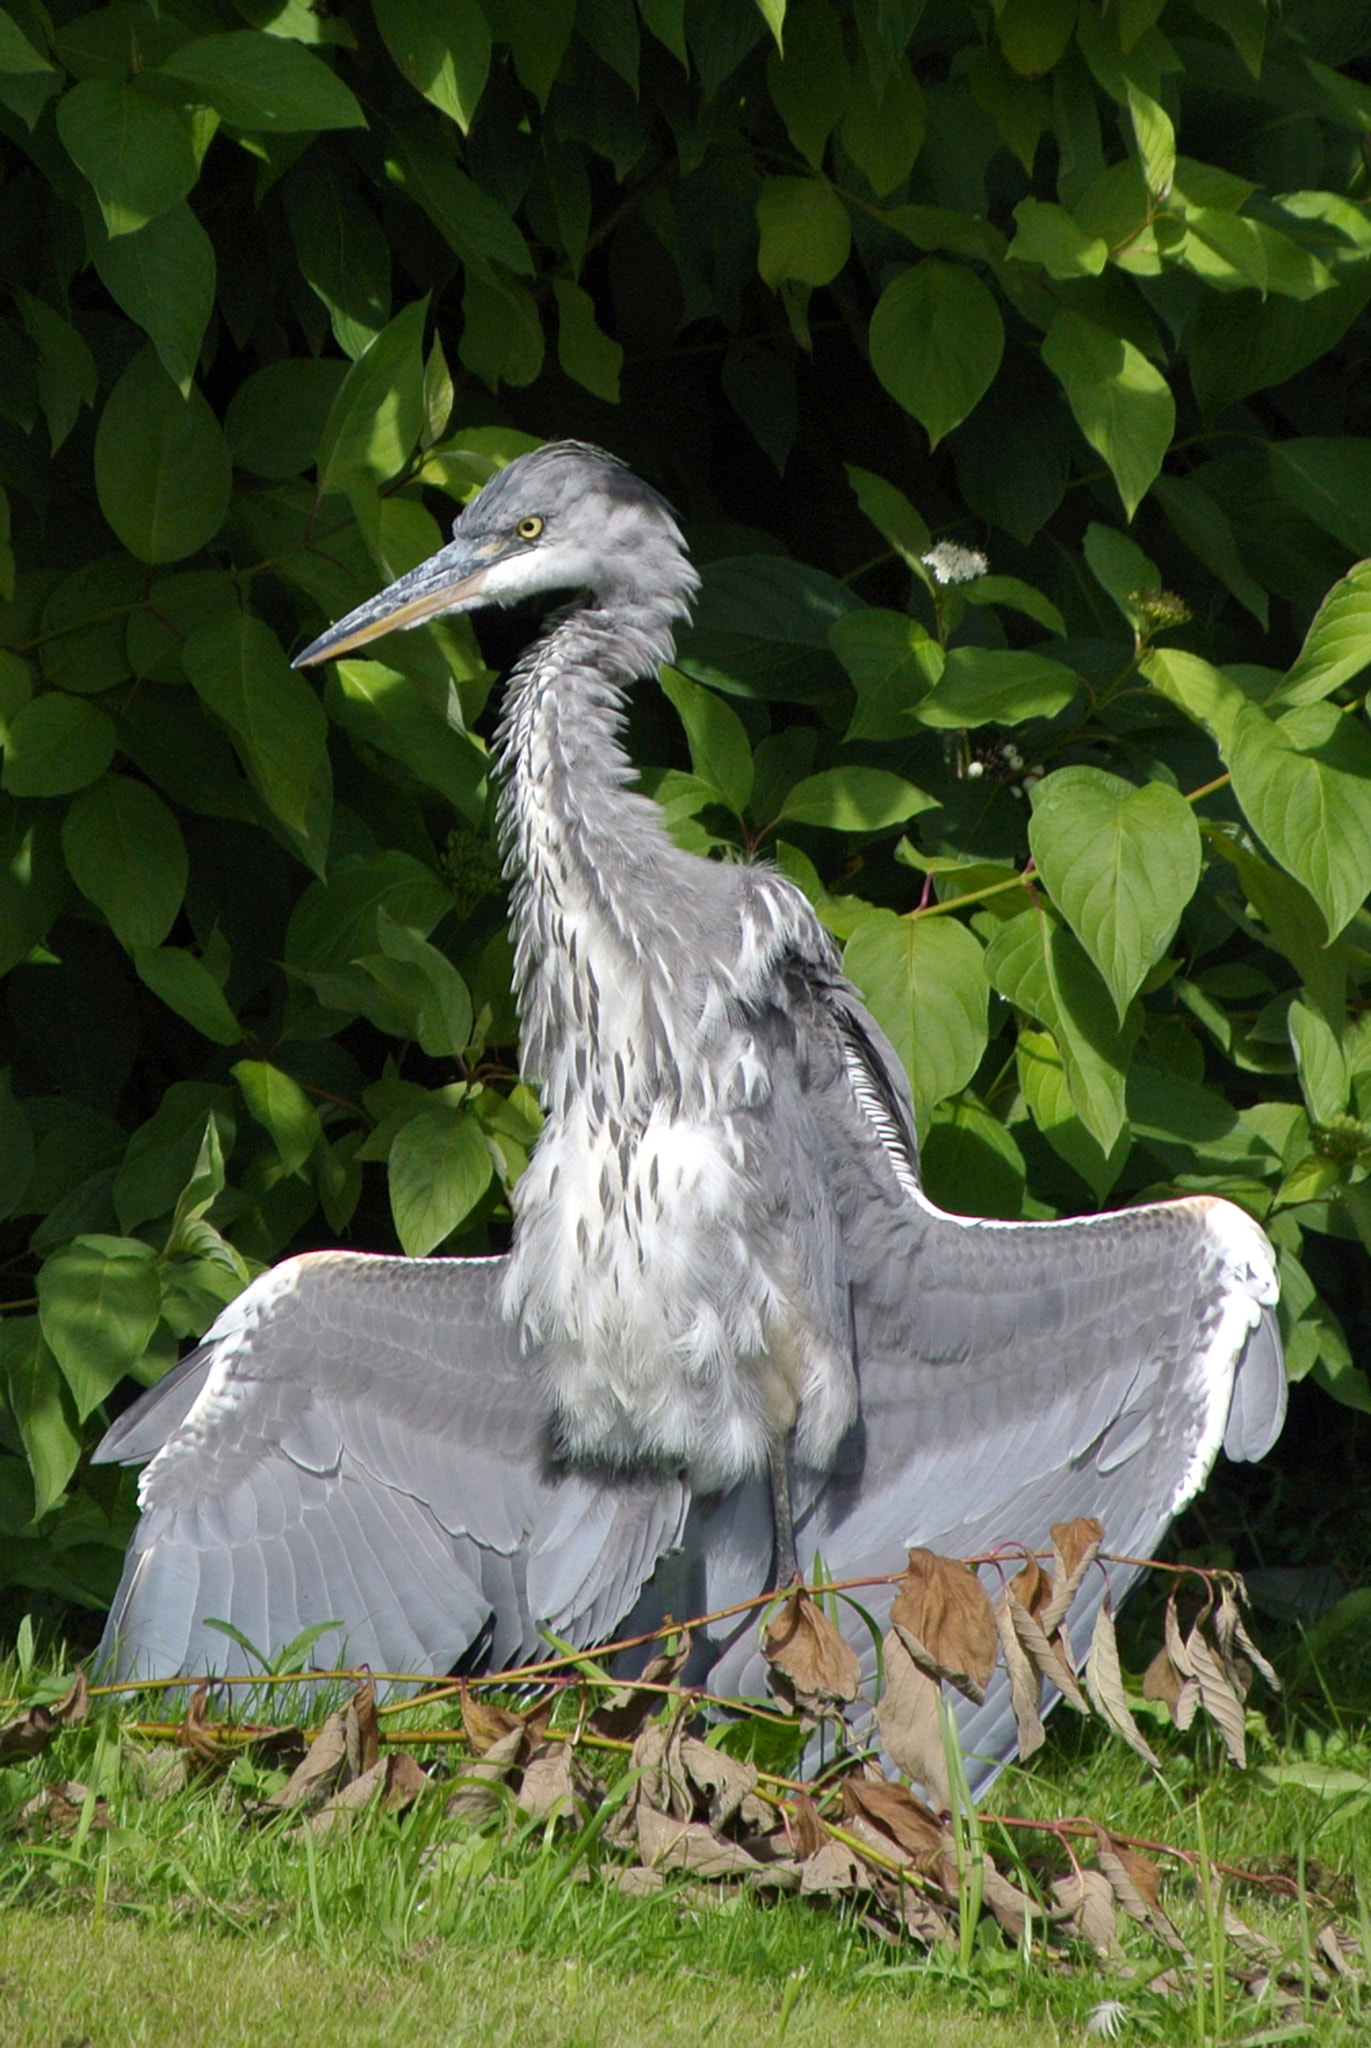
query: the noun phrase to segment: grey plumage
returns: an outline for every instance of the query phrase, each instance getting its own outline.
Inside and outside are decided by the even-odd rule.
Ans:
[[[585,589],[513,670],[498,742],[525,1066],[541,1087],[548,1122],[516,1195],[514,1249],[503,1261],[402,1261],[327,1254],[289,1262],[248,1289],[187,1363],[113,1427],[99,1456],[148,1463],[142,1511],[108,1636],[120,1668],[167,1674],[225,1665],[225,1640],[204,1625],[221,1616],[265,1647],[331,1617],[344,1623],[348,1654],[387,1669],[444,1670],[477,1650],[498,1664],[537,1651],[540,1627],[589,1643],[625,1618],[700,1612],[755,1593],[767,1578],[773,1541],[763,1472],[789,1437],[799,1555],[845,1577],[897,1570],[909,1541],[959,1554],[1042,1533],[1054,1516],[1098,1512],[1114,1547],[1145,1555],[1218,1454],[1260,1457],[1281,1427],[1284,1399],[1270,1247],[1241,1210],[1206,1197],[1049,1226],[979,1223],[942,1215],[921,1194],[907,1079],[801,893],[776,873],[682,854],[632,780],[619,740],[626,686],[665,661],[696,584],[668,506],[615,461],[574,444],[555,444],[508,466],[459,517],[451,546],[317,640],[301,659],[324,659],[402,623],[546,589]],[[727,1690],[760,1689],[753,1629],[743,1625],[700,1651],[702,1669]],[[968,1731],[992,1753],[1013,1738],[994,1699]]]

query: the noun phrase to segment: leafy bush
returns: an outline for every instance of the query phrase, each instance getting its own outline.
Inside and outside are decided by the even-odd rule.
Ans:
[[[1371,753],[1360,689],[1371,637],[1371,446],[1360,437],[1368,363],[1371,8],[1343,0],[1006,0],[970,8],[929,0],[177,0],[166,6],[13,0],[0,19],[3,553],[0,1201],[8,1310],[0,1331],[0,1526],[10,1581],[93,1606],[107,1598],[132,1509],[128,1482],[84,1462],[121,1381],[153,1381],[261,1265],[320,1242],[463,1251],[497,1243],[539,1113],[519,1081],[488,777],[489,695],[509,629],[440,623],[307,680],[289,651],[441,543],[440,522],[530,437],[574,433],[618,449],[682,503],[705,583],[677,668],[638,693],[630,744],[683,844],[771,858],[807,889],[912,1072],[932,1193],[954,1208],[1029,1218],[1176,1190],[1224,1193],[1262,1218],[1280,1251],[1290,1368],[1365,1409],[1371,1393],[1305,1263],[1370,1240]]]

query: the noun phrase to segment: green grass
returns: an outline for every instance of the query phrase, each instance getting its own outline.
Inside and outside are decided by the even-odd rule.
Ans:
[[[1225,1991],[1153,1988],[1171,1958],[1143,1931],[1122,1920],[1123,1963],[1018,1952],[986,1921],[968,1953],[888,1944],[840,1906],[678,1884],[653,1899],[628,1898],[616,1884],[622,1860],[600,1846],[598,1831],[501,1818],[482,1829],[444,1815],[442,1796],[427,1795],[404,1817],[360,1816],[316,1840],[287,1817],[252,1822],[245,1806],[278,1779],[248,1762],[164,1799],[150,1795],[127,1724],[150,1707],[120,1699],[56,1740],[42,1757],[0,1771],[0,2042],[7,2048],[134,2048],[347,2042],[349,2048],[405,2039],[617,2048],[618,2043],[902,2043],[983,2048],[1080,2040],[1090,2012],[1107,1997],[1124,2005],[1124,2040],[1173,2042],[1343,2041],[1371,2012],[1355,1982],[1320,1993],[1313,1945],[1330,1897],[1339,1922],[1366,1941],[1365,1902],[1371,1902],[1371,1742],[1312,1720],[1278,1740],[1256,1724],[1249,1772],[1227,1769],[1207,1734],[1148,1729],[1167,1765],[1162,1783],[1101,1732],[1057,1713],[1044,1762],[1002,1776],[986,1807],[1019,1819],[1090,1813],[1116,1831],[1311,1881],[1297,1900],[1234,1884],[1228,1894],[1241,1919],[1279,1946],[1291,1981],[1257,1999],[1226,1975],[1233,1957],[1217,1896],[1167,1860],[1166,1908]],[[18,1808],[40,1788],[75,1778],[91,1793],[65,1832],[17,1825]],[[1003,1870],[1041,1877],[1050,1837],[988,1821],[985,1840]],[[1269,1775],[1307,1760],[1322,1768],[1323,1794]],[[17,1673],[0,1667],[0,1694],[17,1692]]]

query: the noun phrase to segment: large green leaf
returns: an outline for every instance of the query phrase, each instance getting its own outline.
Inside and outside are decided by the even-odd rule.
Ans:
[[[465,132],[469,127],[490,69],[491,34],[477,0],[373,0],[373,12],[391,56],[409,82]]]
[[[844,965],[909,1072],[920,1127],[925,1129],[934,1106],[968,1084],[975,1072],[986,1044],[989,987],[982,948],[970,931],[950,916],[901,917],[890,911],[876,910],[860,920],[844,948]]]
[[[308,1162],[322,1138],[319,1112],[296,1080],[268,1061],[242,1060],[231,1069],[253,1118],[270,1133],[286,1172],[298,1173]]]
[[[999,928],[987,949],[985,965],[992,983],[1006,999],[1048,1028],[1058,1048],[1072,1105],[1084,1126],[1107,1156],[1126,1125],[1125,1080],[1130,1047],[1140,1021],[1136,1010],[1120,1026],[1110,994],[1075,935],[1039,909],[1022,912]]]
[[[209,622],[190,636],[184,650],[185,670],[202,701],[228,728],[244,767],[269,809],[291,830],[302,834],[309,824],[309,807],[321,766],[325,765],[326,718],[315,692],[288,663],[277,638],[263,622],[248,612]]]
[[[371,855],[351,854],[331,864],[328,881],[312,883],[300,896],[290,917],[284,955],[289,967],[304,972],[341,970],[363,953],[379,951],[378,915],[383,909],[394,922],[427,936],[452,906],[452,892],[429,867],[397,848]]]
[[[100,238],[90,232],[91,258],[111,298],[147,333],[166,372],[185,399],[189,398],[205,331],[213,311],[216,280],[216,262],[212,241],[189,206],[183,202],[166,209],[132,233]]]
[[[8,724],[0,784],[11,796],[59,796],[78,790],[97,780],[109,766],[116,744],[115,728],[105,713],[84,700],[50,689],[23,706]]]
[[[143,947],[134,950],[134,965],[141,981],[165,1004],[211,1042],[220,1045],[235,1045],[246,1035],[228,1003],[220,985],[203,961],[184,948],[165,946]]]
[[[763,180],[756,205],[760,239],[758,267],[762,280],[775,289],[788,280],[816,287],[828,284],[844,267],[851,248],[851,227],[847,210],[827,180],[820,178],[773,177]]]
[[[941,678],[913,708],[913,717],[924,725],[947,730],[972,728],[989,723],[1013,725],[1030,718],[1052,717],[1070,703],[1080,688],[1079,678],[1061,663],[1029,651],[996,650],[969,646],[952,649],[947,655]]]
[[[294,41],[243,29],[187,41],[160,66],[157,77],[185,90],[190,98],[212,106],[224,121],[243,129],[290,133],[366,126],[365,115],[353,94],[327,64]]]
[[[422,1257],[435,1249],[463,1222],[487,1188],[495,1170],[489,1142],[470,1108],[439,1104],[406,1121],[394,1138],[388,1160],[390,1198],[397,1234],[405,1252]]]
[[[937,799],[890,771],[853,764],[830,769],[802,779],[787,792],[776,821],[824,827],[843,832],[875,832],[887,829],[937,805]]]
[[[1310,703],[1327,696],[1371,665],[1371,561],[1359,562],[1329,591],[1310,626],[1303,645],[1278,694],[1281,703],[1295,705]]]
[[[153,1248],[137,1239],[93,1235],[76,1237],[69,1248],[46,1261],[38,1278],[39,1312],[43,1336],[62,1369],[82,1421],[133,1368],[146,1350],[159,1320],[161,1292]]]
[[[111,774],[74,799],[63,825],[63,845],[69,871],[84,895],[104,913],[120,942],[130,949],[160,946],[182,905],[188,876],[188,857],[180,829],[171,812],[148,786],[127,776]]]
[[[881,295],[871,319],[870,344],[872,367],[890,394],[926,428],[932,447],[969,415],[986,392],[999,367],[1004,344],[1003,322],[992,294],[968,268],[931,257],[897,276]]]
[[[833,648],[857,691],[859,701],[846,735],[847,740],[907,739],[913,730],[913,711],[943,674],[944,651],[916,621],[904,614],[873,607],[838,619],[829,632]]]
[[[558,313],[558,361],[567,375],[595,396],[612,405],[619,402],[623,347],[603,331],[597,322],[594,303],[588,291],[570,279],[554,278],[553,287]]]
[[[182,200],[196,182],[199,166],[185,115],[131,83],[109,78],[84,78],[68,89],[56,109],[57,130],[67,151],[94,189],[110,236],[128,235]]]
[[[1160,781],[1136,787],[1102,770],[1082,766],[1057,769],[1035,787],[1028,838],[1034,861],[1053,899],[1099,969],[1113,997],[1121,1021],[1153,962],[1163,954],[1198,883],[1202,857],[1200,836],[1191,807],[1177,791]]]
[[[9,1317],[0,1323],[0,1380],[27,1459],[33,1488],[33,1511],[35,1519],[45,1514],[61,1496],[80,1458],[81,1444],[74,1405],[62,1373],[45,1340],[38,1315]]]
[[[661,686],[680,717],[686,732],[694,774],[717,792],[722,801],[738,815],[746,809],[753,787],[753,760],[746,730],[735,712],[714,693],[668,665],[661,673]]]
[[[404,675],[378,661],[345,659],[332,666],[326,685],[326,700],[337,724],[406,766],[420,781],[442,793],[452,806],[475,826],[482,822],[488,797],[488,758],[473,740],[456,728],[434,690],[417,677]]]
[[[227,511],[231,486],[231,461],[223,433],[203,396],[194,385],[184,398],[150,347],[137,353],[109,395],[96,436],[94,471],[101,511],[122,543],[141,560],[152,564],[178,560],[196,552],[218,532]]]
[[[409,461],[424,421],[423,334],[428,302],[419,300],[404,308],[363,352],[349,370],[329,412],[320,441],[318,460],[319,495],[346,489],[350,476],[359,470],[385,482]]]
[[[1054,316],[1042,346],[1043,360],[1059,379],[1081,431],[1109,466],[1130,519],[1157,476],[1175,430],[1175,404],[1165,379],[1131,340],[1071,311],[1061,310]]]
[[[1336,937],[1371,892],[1371,737],[1360,723],[1326,702],[1299,706],[1277,722],[1254,704],[1240,707],[1223,750],[1243,812],[1279,863],[1308,889],[1325,916],[1330,937]]]

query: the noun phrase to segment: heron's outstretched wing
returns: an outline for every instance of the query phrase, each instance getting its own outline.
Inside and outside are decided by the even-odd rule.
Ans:
[[[1151,1556],[1171,1519],[1202,1485],[1222,1444],[1232,1458],[1257,1459],[1272,1445],[1284,1420],[1286,1384],[1273,1308],[1278,1289],[1270,1247],[1261,1231],[1236,1205],[1202,1196],[1055,1224],[1012,1224],[965,1219],[937,1210],[919,1188],[907,1083],[894,1053],[849,989],[812,969],[806,978],[811,1006],[803,1025],[805,1114],[838,1218],[849,1285],[862,1414],[830,1474],[796,1474],[797,1549],[806,1566],[817,1552],[831,1577],[860,1578],[897,1570],[907,1544],[970,1557],[1007,1542],[1045,1545],[1052,1521],[1094,1514],[1104,1523],[1109,1550],[1135,1557]],[[718,1610],[756,1590],[770,1551],[766,1492],[756,1485],[694,1512],[681,1562],[692,1583],[673,1592],[674,1612]],[[751,1623],[715,1649],[710,1683],[729,1693],[759,1693],[765,1676]],[[1013,1726],[1002,1690],[966,1722],[968,1745],[997,1756],[1012,1748]],[[1105,1582],[1098,1574],[1073,1622],[1087,1637]],[[858,1595],[884,1626],[890,1591]],[[871,1667],[870,1639],[854,1626],[851,1639]],[[1134,1573],[1116,1568],[1113,1590],[1120,1597]]]
[[[546,1414],[534,1371],[496,1307],[500,1262],[388,1259],[333,1253],[292,1260],[259,1279],[226,1311],[199,1348],[112,1427],[96,1455],[104,1461],[149,1462],[139,1485],[142,1513],[107,1627],[105,1649],[119,1675],[163,1676],[223,1671],[243,1661],[211,1620],[227,1621],[266,1653],[277,1650],[314,1623],[341,1623],[313,1654],[399,1671],[445,1672],[476,1647],[498,1666],[538,1650],[540,1626],[586,1643],[607,1636],[680,1532],[687,1496],[676,1479],[559,1471],[550,1458]]]

